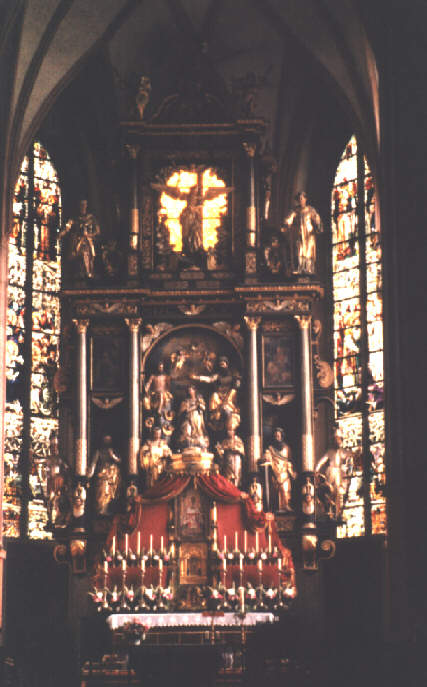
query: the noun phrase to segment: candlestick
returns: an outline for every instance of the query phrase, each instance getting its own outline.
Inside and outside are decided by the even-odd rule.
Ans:
[[[245,529],[244,534],[244,553],[248,552],[247,551],[247,532]]]
[[[162,534],[160,541],[160,548],[162,554],[163,552],[163,536]]]
[[[112,543],[112,554],[113,558],[114,558],[116,550],[116,538],[117,537],[113,536]]]
[[[227,539],[225,534],[224,536],[224,552],[228,551],[227,550]]]
[[[238,533],[239,532],[235,531],[235,551],[238,551]]]
[[[257,553],[259,550],[259,535],[257,531],[256,530],[255,537],[255,547]]]
[[[153,536],[154,535],[150,534],[150,550],[149,548],[150,555],[152,555],[153,549]]]
[[[125,555],[127,558],[128,554],[128,534],[125,534]]]
[[[140,556],[141,550],[141,534],[138,530],[137,537],[137,555]]]

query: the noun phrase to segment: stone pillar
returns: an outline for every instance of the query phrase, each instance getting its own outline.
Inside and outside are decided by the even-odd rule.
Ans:
[[[251,317],[245,316],[244,319],[249,331],[249,355],[248,378],[249,404],[249,428],[248,469],[249,473],[256,472],[258,469],[257,461],[261,458],[261,449],[262,445],[261,434],[260,401],[258,374],[257,330],[261,320],[259,317]]]
[[[139,379],[140,375],[139,364],[139,330],[142,322],[141,318],[125,319],[129,329],[129,437],[128,460],[128,472],[129,478],[136,477],[138,473],[138,459],[140,440],[139,413]]]
[[[130,159],[130,206],[129,229],[128,264],[128,275],[131,277],[138,277],[138,272],[139,226],[140,217],[138,187],[138,171],[137,160],[140,149],[140,145],[135,145],[127,144],[126,146]]]
[[[244,142],[243,147],[248,157],[249,163],[249,192],[248,203],[246,211],[246,240],[245,263],[245,274],[250,275],[255,274],[257,270],[256,248],[257,246],[257,222],[256,213],[255,190],[255,166],[254,161],[256,149],[256,144],[252,142]]]
[[[315,519],[315,491],[314,478],[315,460],[313,422],[313,386],[311,352],[311,315],[296,315],[301,333],[301,386],[302,418],[301,473],[301,512],[302,534],[302,552],[303,566],[305,570],[316,570],[318,566],[317,559],[317,537]]]
[[[88,443],[87,401],[87,329],[89,325],[89,320],[83,319],[77,319],[73,321],[76,327],[78,335],[78,374],[77,397],[77,424],[75,444],[75,475],[78,477],[86,477],[87,471]]]

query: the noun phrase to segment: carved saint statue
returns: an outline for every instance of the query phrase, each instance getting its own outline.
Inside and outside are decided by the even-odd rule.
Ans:
[[[283,253],[278,236],[273,235],[268,243],[264,246],[264,259],[267,270],[274,276],[281,274],[283,271]]]
[[[286,511],[292,511],[291,503],[292,489],[292,485],[297,476],[295,469],[291,460],[291,450],[284,440],[284,430],[278,426],[274,431],[274,436],[273,440],[264,453],[264,462],[271,464],[275,482],[277,486],[279,501],[279,510]]]
[[[255,474],[251,477],[251,482],[249,488],[249,495],[253,501],[255,505],[255,509],[259,512],[261,512],[263,508],[263,501],[262,486],[258,480],[257,475]]]
[[[179,410],[178,423],[178,435],[177,442],[179,449],[194,448],[199,448],[203,450],[207,450],[209,446],[209,440],[206,429],[205,422],[205,416],[206,404],[201,394],[197,392],[196,387],[191,383],[187,390],[187,395],[182,402]]]
[[[222,463],[222,472],[226,478],[230,480],[235,486],[239,488],[241,487],[242,470],[242,459],[243,461],[245,451],[243,442],[241,438],[235,434],[234,429],[230,428],[227,431],[227,436],[222,442],[218,442],[216,446],[217,452]]]
[[[146,395],[144,401],[144,405],[146,410],[150,411],[155,421],[155,423],[159,425],[161,429],[165,429],[168,434],[171,430],[170,424],[173,418],[173,413],[172,409],[173,397],[170,391],[170,375],[166,374],[164,364],[161,360],[158,365],[157,372],[152,374],[145,385],[145,391]]]
[[[156,481],[164,469],[168,458],[172,457],[172,453],[166,441],[162,436],[162,431],[160,427],[154,427],[152,431],[152,438],[146,441],[140,449],[140,465],[146,476],[146,486],[151,487]]]
[[[140,77],[137,94],[135,95],[136,110],[140,120],[142,120],[144,115],[144,111],[149,101],[152,87],[150,78],[144,75]]]
[[[87,476],[90,479],[95,476],[94,482],[95,490],[95,506],[97,514],[102,515],[107,515],[109,511],[109,507],[112,501],[116,498],[120,484],[120,470],[119,466],[121,462],[120,457],[116,455],[113,449],[111,436],[105,435],[102,440],[102,446],[95,451],[92,462],[89,467]]]
[[[69,220],[66,224],[65,228],[60,232],[60,239],[69,234],[71,241],[71,248],[70,255],[71,259],[76,260],[80,263],[80,273],[90,279],[94,277],[94,267],[96,252],[96,246],[97,238],[100,234],[100,229],[98,221],[94,215],[87,212],[87,200],[80,200],[80,213],[78,218]]]
[[[287,233],[290,246],[291,264],[291,272],[294,274],[314,274],[316,267],[316,234],[323,232],[323,227],[321,219],[316,210],[311,206],[307,204],[307,197],[305,192],[300,192],[295,196],[296,204],[295,209],[285,218],[281,231]]]
[[[69,466],[60,456],[58,450],[58,445],[56,433],[52,432],[50,439],[50,453],[48,463],[47,490],[48,514],[48,521],[56,528],[64,527],[68,524],[69,516],[69,494],[70,470]]]
[[[317,496],[321,506],[326,514],[330,517],[340,520],[347,497],[350,480],[353,469],[353,455],[351,451],[342,447],[342,436],[338,427],[335,427],[333,437],[333,445],[319,461],[316,467],[317,489]]]
[[[209,376],[200,376],[192,375],[192,378],[199,381],[215,385],[215,389],[211,395],[209,401],[209,423],[214,431],[226,431],[230,429],[236,429],[240,423],[240,410],[237,404],[237,390],[240,384],[240,380],[231,371],[228,358],[222,355],[219,359],[219,368],[217,373]]]

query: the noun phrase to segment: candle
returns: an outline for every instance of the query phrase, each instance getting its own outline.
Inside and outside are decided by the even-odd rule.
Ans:
[[[161,553],[163,553],[163,536],[162,534],[161,538],[160,542],[161,541],[160,545]]]
[[[227,550],[227,539],[225,534],[224,536],[224,552],[228,551]]]
[[[159,559],[159,569],[160,573],[162,572],[163,568],[163,560],[161,559]]]
[[[241,606],[241,612],[244,613],[245,609],[244,590],[245,592],[244,587],[240,587]]]
[[[223,568],[224,572],[226,572],[227,566],[227,562],[225,557],[223,560]]]
[[[235,551],[238,551],[238,533],[239,532],[235,531]]]
[[[107,574],[108,574],[108,562],[106,561],[104,561],[104,573]]]
[[[244,551],[246,554],[247,550],[247,532],[245,529],[244,534]]]
[[[213,518],[213,522],[216,526],[217,520],[217,506],[215,500],[213,503],[213,512],[212,516]]]
[[[141,550],[141,535],[140,531],[138,531],[137,536],[137,555],[140,556]]]
[[[127,563],[126,564],[126,559],[123,559],[122,562],[122,570],[125,571],[126,571]]]
[[[258,568],[261,573],[263,568],[263,563],[261,559],[259,559],[258,562]]]
[[[255,537],[255,547],[257,553],[259,549],[259,535],[257,531],[256,530]]]
[[[171,557],[173,558],[175,554],[175,546],[174,542],[172,542],[171,547]]]
[[[282,569],[282,560],[280,557],[278,560],[278,570],[281,571]]]
[[[240,555],[240,560],[239,564],[240,568],[240,571],[243,571],[243,557],[244,556]]]
[[[143,574],[145,571],[145,560],[143,557],[141,560],[141,570]]]
[[[153,536],[154,535],[150,534],[150,550],[149,548],[150,555],[152,555],[153,549]]]
[[[113,558],[115,556],[116,546],[116,538],[117,537],[113,536],[112,543],[112,554]]]
[[[125,555],[127,558],[128,554],[128,534],[125,534]]]
[[[270,554],[272,550],[272,548],[271,533],[270,535],[269,533],[268,538],[268,550]]]

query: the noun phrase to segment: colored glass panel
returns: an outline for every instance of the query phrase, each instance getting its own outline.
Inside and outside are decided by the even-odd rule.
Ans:
[[[25,462],[29,476],[28,531],[30,538],[50,538],[51,534],[46,529],[47,519],[46,498],[47,461],[49,457],[49,440],[52,432],[58,432],[58,405],[53,383],[58,361],[60,318],[59,292],[60,288],[60,260],[58,238],[61,219],[61,196],[57,174],[45,147],[36,141],[30,154],[25,157],[16,186],[13,207],[13,224],[9,244],[9,273],[6,364],[7,370],[7,394],[5,472],[5,536],[18,537],[21,505],[21,476],[18,467]],[[31,415],[26,421],[30,431],[30,446],[26,456],[22,438],[24,419],[23,408],[29,406]],[[26,294],[32,294],[32,331],[27,331],[25,325],[25,310]],[[26,249],[30,230],[34,238],[34,252],[32,258],[32,275],[27,272],[28,257]],[[25,378],[25,370],[31,370],[30,399]],[[25,360],[25,350],[31,350],[31,360]],[[30,188],[35,191],[30,198]]]

